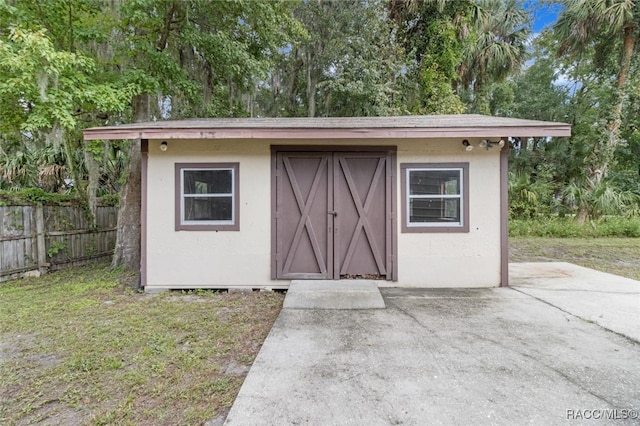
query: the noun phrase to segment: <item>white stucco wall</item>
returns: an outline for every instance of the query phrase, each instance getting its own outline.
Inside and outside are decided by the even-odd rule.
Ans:
[[[213,140],[170,140],[168,150],[164,152],[159,150],[160,140],[149,140],[147,184],[147,290],[169,288],[286,287],[289,281],[271,281],[271,145],[374,145],[397,146],[397,202],[398,282],[379,282],[387,286],[428,287],[476,287],[497,286],[500,280],[499,148],[488,151],[477,148],[467,153],[458,140],[433,140],[317,141]],[[470,233],[401,233],[399,216],[403,212],[400,187],[400,163],[469,162]],[[174,206],[175,199],[174,164],[180,162],[240,162],[240,231],[175,231]]]
[[[477,141],[472,141],[476,147],[472,152],[464,151],[459,141],[432,141],[420,144],[409,141],[398,144],[398,169],[402,163],[469,162],[469,202],[470,206],[469,219],[470,225],[468,233],[402,233],[398,228],[398,281],[402,286],[413,287],[481,287],[496,286],[500,284],[500,163],[498,147],[489,151],[477,148]],[[404,210],[401,203],[401,195],[398,191],[398,206],[399,226]]]

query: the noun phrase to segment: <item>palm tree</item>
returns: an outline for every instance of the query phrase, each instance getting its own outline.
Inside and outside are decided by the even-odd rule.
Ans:
[[[620,130],[625,88],[629,75],[632,60],[640,38],[640,3],[636,0],[565,0],[565,9],[554,26],[555,33],[560,41],[559,55],[579,56],[594,48],[595,65],[599,66],[598,59],[619,55],[615,88],[616,92],[612,112],[607,122],[604,136],[596,142],[588,161],[588,185],[595,188],[607,174],[608,167],[612,161],[616,149],[622,142]]]
[[[470,37],[463,53],[463,60],[458,69],[462,86],[466,88],[472,87],[475,95],[474,109],[483,108],[479,101],[485,87],[490,82],[503,80],[508,76],[520,70],[525,60],[527,39],[529,34],[529,17],[526,11],[521,8],[516,0],[501,1],[491,0],[481,0],[474,11],[475,27],[475,36]]]

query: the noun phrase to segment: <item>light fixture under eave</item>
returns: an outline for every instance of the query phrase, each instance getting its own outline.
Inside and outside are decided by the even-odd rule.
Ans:
[[[163,141],[160,145],[160,150],[163,151],[167,151],[168,147],[168,145],[167,141]]]
[[[465,140],[462,141],[462,145],[464,146],[466,151],[472,151],[473,149],[473,147],[469,141],[465,139]]]
[[[488,150],[492,148],[497,145],[501,150],[505,145],[505,141],[506,140],[502,139],[499,141],[495,142],[488,140],[481,140],[478,145],[480,148],[484,148]]]

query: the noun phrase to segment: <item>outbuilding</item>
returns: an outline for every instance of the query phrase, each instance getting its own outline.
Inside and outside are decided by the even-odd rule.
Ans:
[[[507,200],[509,137],[570,136],[570,124],[474,115],[347,118],[253,118],[162,121],[86,129],[84,139],[141,139],[142,152],[142,283],[147,291],[202,288],[287,288],[292,279],[324,280],[375,279],[379,286],[416,287],[487,287],[508,285]]]

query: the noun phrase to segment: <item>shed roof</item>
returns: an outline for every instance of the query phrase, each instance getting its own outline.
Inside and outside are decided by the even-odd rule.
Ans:
[[[298,118],[216,118],[160,121],[136,123],[105,127],[96,127],[83,130],[85,140],[104,139],[348,139],[375,138],[447,138],[470,137],[504,137],[571,136],[571,125],[563,123],[479,115],[464,114],[460,115],[399,116],[379,117]]]

